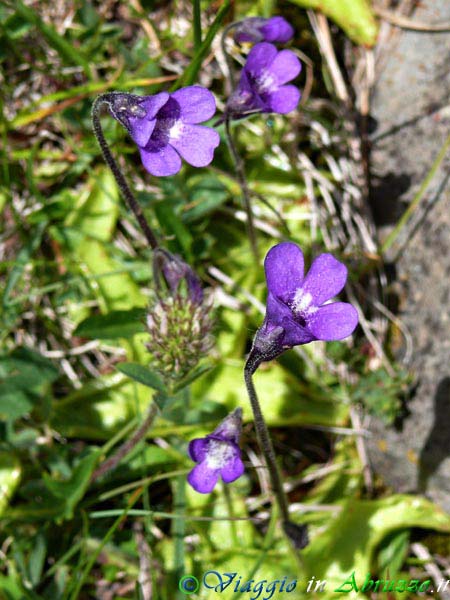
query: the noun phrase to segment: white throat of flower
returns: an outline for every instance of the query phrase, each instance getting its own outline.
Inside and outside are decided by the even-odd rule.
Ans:
[[[302,288],[296,289],[296,292],[292,304],[292,310],[297,314],[302,315],[300,316],[310,315],[317,311],[317,307],[311,305],[313,300],[312,296],[309,292],[305,292]]]
[[[182,134],[183,130],[183,124],[181,120],[176,120],[176,121],[172,127],[170,128],[168,133],[169,137],[169,138],[176,139],[180,138]]]
[[[211,469],[221,469],[233,458],[234,454],[234,450],[231,444],[224,441],[210,439],[207,451],[206,460],[207,466]]]
[[[258,86],[258,90],[260,93],[267,92],[273,89],[276,85],[276,81],[273,75],[270,71],[263,69],[257,79]]]

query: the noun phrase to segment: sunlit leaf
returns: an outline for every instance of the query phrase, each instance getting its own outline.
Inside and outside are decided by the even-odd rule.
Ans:
[[[354,43],[372,47],[376,42],[379,27],[368,0],[289,0],[302,8],[319,10],[334,21],[341,27]]]

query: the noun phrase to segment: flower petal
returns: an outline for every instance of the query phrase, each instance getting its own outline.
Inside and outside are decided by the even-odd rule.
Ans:
[[[271,42],[286,43],[294,36],[294,28],[281,16],[276,16],[267,20],[267,21],[260,29],[266,42]]]
[[[212,432],[211,437],[224,441],[230,441],[237,445],[242,431],[242,408],[237,408],[223,419],[216,429]]]
[[[239,449],[237,449],[236,455],[222,468],[220,472],[223,480],[226,484],[234,481],[240,477],[244,473],[245,469],[244,465],[241,458]]]
[[[267,305],[265,323],[258,333],[259,338],[264,334],[265,330],[269,333],[275,326],[282,327],[284,331],[283,335],[277,340],[277,344],[282,348],[286,348],[307,343],[315,339],[308,328],[302,326],[295,321],[292,310],[283,302],[269,292],[267,300]]]
[[[168,176],[178,173],[182,165],[181,159],[177,152],[169,145],[165,145],[157,150],[152,151],[144,148],[139,148],[143,164],[146,170],[151,174],[155,176]]]
[[[128,117],[130,127],[129,131],[132,138],[138,146],[142,147],[146,146],[155,127],[156,123],[155,117],[159,110],[166,104],[169,99],[169,94],[166,92],[162,92],[153,96],[147,96],[139,105],[139,110],[143,109],[146,113],[144,117],[135,117],[131,115]]]
[[[141,119],[135,118],[129,118],[130,128],[129,132],[133,140],[137,145],[141,147],[145,147],[149,141],[154,129],[157,122],[155,118],[151,120],[146,117]]]
[[[275,112],[281,114],[286,114],[296,109],[301,96],[299,89],[292,85],[285,85],[273,92],[265,94],[265,98],[271,112]]]
[[[214,149],[220,144],[220,136],[216,131],[208,127],[197,125],[193,125],[177,123],[176,127],[170,130],[169,144],[174,147],[186,162],[195,167],[203,167],[210,164],[213,159]],[[175,135],[171,134],[175,130]]]
[[[304,262],[302,250],[296,244],[289,242],[283,242],[271,248],[267,254],[264,263],[268,291],[282,299],[287,298],[293,293],[302,285],[304,269]]]
[[[208,444],[208,440],[205,438],[197,438],[190,441],[188,448],[188,452],[191,459],[196,462],[201,462],[205,457],[207,450]]]
[[[218,481],[220,469],[212,469],[208,467],[206,461],[204,461],[193,468],[191,472],[188,474],[187,479],[188,483],[199,493],[211,493]]]
[[[166,104],[170,97],[169,93],[165,92],[161,92],[151,96],[146,96],[140,106],[144,108],[147,114],[145,118],[150,119],[154,119],[159,110]]]
[[[214,95],[208,90],[200,86],[190,86],[182,88],[171,94],[172,98],[177,101],[180,107],[181,115],[182,122],[193,124],[202,122],[212,118],[216,110],[216,105]]]
[[[320,340],[327,341],[340,340],[349,336],[354,330],[358,323],[358,314],[355,308],[349,303],[335,302],[321,307],[314,313],[308,317],[308,327],[314,336]]]
[[[249,72],[256,74],[260,74],[262,70],[267,69],[274,60],[277,54],[277,49],[273,44],[262,42],[255,45],[249,53],[245,65],[244,69]]]
[[[301,64],[299,58],[291,51],[287,49],[280,51],[275,58],[270,66],[270,72],[274,74],[279,85],[282,85],[296,78],[301,70]]]
[[[331,254],[326,253],[318,256],[313,262],[301,286],[304,293],[309,293],[312,297],[312,305],[319,306],[339,293],[343,288],[346,282],[347,276],[347,269],[345,265],[333,257]]]
[[[247,74],[245,70],[242,70],[239,84],[229,97],[226,104],[228,112],[237,115],[255,111],[267,111],[269,108],[267,104],[256,93],[250,82]]]

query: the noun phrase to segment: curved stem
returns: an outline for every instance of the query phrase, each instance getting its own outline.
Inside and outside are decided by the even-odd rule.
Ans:
[[[143,232],[151,248],[156,250],[159,246],[157,239],[149,225],[143,213],[142,209],[130,189],[121,170],[113,156],[106,141],[101,124],[99,115],[102,105],[110,106],[109,94],[104,94],[97,97],[93,105],[92,112],[92,120],[94,133],[101,149],[105,161],[111,170],[126,202],[136,217]]]
[[[113,470],[126,455],[142,440],[153,423],[157,413],[157,406],[154,401],[150,406],[146,417],[140,426],[130,438],[120,446],[118,450],[108,459],[101,464],[93,473],[91,477],[91,483],[109,471]]]
[[[252,378],[252,376],[256,368],[252,363],[247,362],[244,371],[244,376],[248,394],[254,416],[255,426],[259,444],[264,455],[270,476],[271,484],[279,506],[283,522],[288,522],[289,518],[288,501],[282,485],[281,477],[276,460],[275,453],[267,426],[263,416]]]
[[[226,113],[225,120],[225,129],[227,140],[235,165],[237,178],[238,178],[243,195],[245,208],[247,216],[247,227],[252,250],[255,259],[259,264],[259,255],[256,236],[256,231],[254,225],[253,214],[251,204],[251,196],[246,177],[243,162],[237,150],[231,131],[229,116]]]

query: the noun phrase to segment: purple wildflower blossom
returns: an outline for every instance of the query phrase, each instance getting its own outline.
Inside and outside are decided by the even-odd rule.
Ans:
[[[234,32],[234,40],[239,43],[248,42],[258,43],[264,41],[274,43],[285,43],[292,39],[294,33],[294,29],[287,20],[280,16],[275,16],[268,19],[260,17],[252,17],[245,19],[236,25]]]
[[[244,466],[238,444],[242,427],[242,409],[238,408],[224,419],[214,431],[205,437],[192,440],[189,444],[188,451],[191,458],[198,463],[189,474],[187,478],[190,485],[199,493],[210,493],[215,487],[220,475],[225,483],[231,483],[240,477],[244,472]]]
[[[314,260],[306,276],[304,276],[304,260],[302,250],[294,243],[286,242],[277,245],[270,249],[265,259],[265,269],[268,291],[266,314],[265,319],[255,338],[254,351],[264,360],[270,360],[289,348],[316,340],[330,341],[343,339],[351,334],[358,324],[358,315],[356,310],[351,304],[342,302],[327,303],[343,289],[347,278],[347,268],[330,254],[321,254]]]
[[[248,55],[246,63],[243,68],[238,86],[227,101],[227,110],[229,114],[236,117],[249,112],[271,112],[285,114],[295,109],[300,99],[300,91],[293,85],[284,85],[294,79],[301,72],[301,64],[298,58],[292,51],[285,49],[278,51],[273,44],[263,42],[255,45]]]
[[[220,140],[219,134],[213,129],[197,124],[209,119],[214,115],[216,107],[213,94],[208,90],[199,86],[189,86],[172,93],[162,92],[152,96],[139,96],[122,93],[110,94],[109,105],[111,114],[126,128],[139,149],[144,167],[154,176],[167,176],[176,174],[182,167],[181,157],[192,166],[199,167],[207,166],[212,161],[214,150],[219,144]]]

